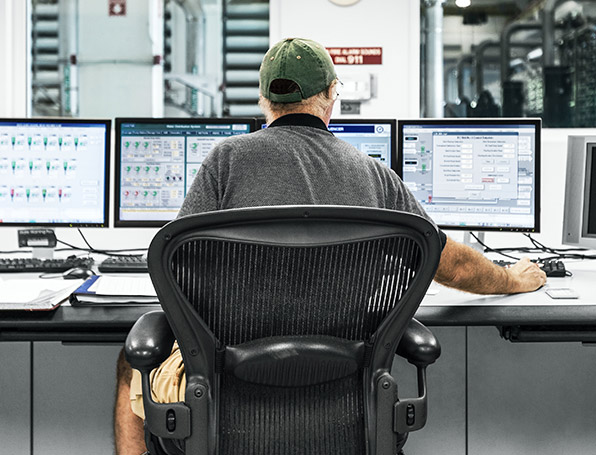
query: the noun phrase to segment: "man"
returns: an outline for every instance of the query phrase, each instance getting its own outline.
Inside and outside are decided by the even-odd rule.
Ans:
[[[412,212],[429,218],[396,174],[383,165],[333,136],[327,129],[336,97],[337,77],[331,60],[325,49],[316,42],[302,39],[286,39],[272,47],[265,56],[260,71],[260,105],[266,116],[269,128],[252,134],[233,137],[218,144],[204,161],[181,208],[179,216],[202,212],[243,207],[272,205],[327,204],[376,207]],[[508,269],[496,266],[475,250],[451,240],[442,233],[443,250],[435,280],[442,284],[470,292],[484,294],[501,294],[533,291],[545,283],[546,275],[526,258]],[[115,412],[115,436],[118,455],[141,454],[144,450],[141,395],[139,378],[136,374],[131,386],[131,369],[120,356],[118,370],[118,387]],[[182,400],[184,395],[183,363],[177,350],[153,376],[153,388],[158,400],[165,402]]]

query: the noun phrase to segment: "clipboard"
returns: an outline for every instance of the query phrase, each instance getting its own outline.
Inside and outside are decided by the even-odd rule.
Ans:
[[[31,279],[0,279],[0,311],[49,311],[55,309],[62,303],[67,300],[74,290],[80,285],[80,281],[75,282],[62,280],[45,280],[37,278]]]

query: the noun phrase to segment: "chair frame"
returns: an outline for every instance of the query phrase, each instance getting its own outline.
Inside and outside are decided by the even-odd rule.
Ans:
[[[221,361],[217,353],[222,347],[206,324],[192,308],[179,288],[171,285],[175,281],[171,265],[172,258],[179,245],[197,237],[235,239],[256,242],[304,246],[369,239],[398,234],[405,235],[415,240],[421,251],[421,266],[397,306],[388,313],[367,346],[368,365],[363,369],[365,390],[364,395],[367,455],[393,455],[399,442],[409,432],[421,428],[426,423],[426,366],[434,361],[440,353],[438,342],[427,329],[409,324],[435,274],[440,259],[441,245],[436,227],[426,219],[413,214],[373,208],[337,206],[285,206],[238,209],[187,216],[173,221],[160,230],[151,243],[148,258],[149,271],[160,301],[175,300],[177,305],[164,304],[165,316],[162,312],[147,313],[133,328],[125,346],[126,355],[131,364],[142,371],[147,430],[151,433],[162,438],[184,439],[186,451],[198,455],[216,455],[218,451],[218,428],[212,422],[218,422],[216,364]],[[146,391],[150,390],[149,372],[167,358],[175,336],[179,341],[187,376],[185,403],[157,404]],[[419,396],[411,399],[398,399],[396,383],[390,372],[396,351],[417,366]],[[280,225],[290,229],[290,233],[278,234]],[[349,227],[339,228],[340,220],[347,222]]]

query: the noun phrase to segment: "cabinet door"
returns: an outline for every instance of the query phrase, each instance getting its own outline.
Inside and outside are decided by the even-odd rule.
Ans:
[[[562,453],[578,455],[594,455],[596,446],[596,347],[573,343],[512,343],[501,339],[496,329],[492,327],[482,328],[469,328],[469,396],[469,455],[501,455],[505,453],[531,455],[558,455]]]
[[[35,455],[59,455],[70,454],[103,455],[113,453],[113,408],[115,392],[115,382],[116,360],[121,347],[113,345],[63,345],[59,343],[39,343],[34,343],[34,374],[33,405],[34,419],[33,443]]]
[[[426,426],[420,430],[410,434],[404,450],[407,455],[426,455],[430,454],[453,455],[465,455],[465,372],[466,368],[465,347],[465,327],[429,327],[438,339],[442,348],[442,354],[435,364],[429,366],[427,370],[428,388],[428,420]],[[398,396],[403,397],[417,397],[416,368],[397,356],[392,373],[398,382]]]
[[[30,429],[31,404],[30,395],[31,360],[30,353],[30,342],[0,342],[0,349],[0,452],[15,455],[31,454]]]

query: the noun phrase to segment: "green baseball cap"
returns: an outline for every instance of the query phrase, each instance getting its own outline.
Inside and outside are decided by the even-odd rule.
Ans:
[[[297,102],[310,97],[324,90],[337,78],[332,60],[326,49],[318,43],[312,40],[297,38],[289,38],[281,41],[271,47],[264,57],[260,69],[260,91],[262,96],[274,102],[287,103]],[[289,80],[297,84],[300,90],[299,92],[280,94],[273,93],[270,89],[272,82],[278,79],[284,79]]]

